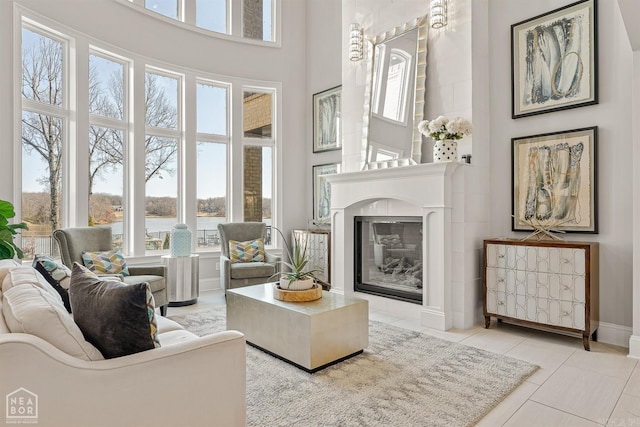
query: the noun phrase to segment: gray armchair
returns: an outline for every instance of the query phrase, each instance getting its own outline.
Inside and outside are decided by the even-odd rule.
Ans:
[[[83,251],[107,251],[113,249],[112,238],[112,231],[110,227],[93,226],[95,227],[85,227],[58,229],[53,232],[53,236],[59,247],[62,261],[67,267],[72,268],[75,261],[83,265],[82,256]],[[127,266],[131,275],[123,277],[123,282],[131,284],[145,282],[149,284],[156,306],[160,308],[161,315],[165,316],[168,304],[168,299],[166,285],[166,268],[162,265],[150,265],[148,266]]]
[[[224,290],[264,283],[277,280],[272,277],[280,271],[280,264],[281,258],[276,255],[270,254],[265,251],[265,262],[241,262],[232,263],[230,259],[229,248],[229,240],[242,241],[250,241],[261,237],[266,238],[266,224],[261,222],[243,222],[241,223],[232,223],[218,224],[218,229],[221,241],[220,271],[221,283],[224,286]]]

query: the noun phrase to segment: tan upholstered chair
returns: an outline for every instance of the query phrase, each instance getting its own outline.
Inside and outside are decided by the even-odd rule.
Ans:
[[[266,239],[266,224],[261,222],[243,222],[241,223],[227,223],[218,225],[221,242],[220,271],[221,283],[224,287],[225,291],[228,289],[241,287],[264,283],[278,280],[272,277],[280,271],[280,264],[281,258],[276,255],[270,254],[265,251],[265,262],[250,262],[232,263],[230,259],[229,244],[229,240],[242,241],[250,241],[261,237]]]
[[[72,268],[75,261],[83,265],[82,256],[83,251],[93,252],[98,251],[107,251],[113,249],[112,238],[112,231],[110,227],[94,226],[96,227],[84,227],[60,229],[54,231],[53,236],[59,246],[62,261],[67,267]],[[128,265],[130,276],[122,277],[125,283],[135,283],[148,282],[153,295],[156,307],[160,307],[161,314],[165,317],[168,304],[168,298],[166,286],[166,268],[162,265],[156,265],[134,266]]]

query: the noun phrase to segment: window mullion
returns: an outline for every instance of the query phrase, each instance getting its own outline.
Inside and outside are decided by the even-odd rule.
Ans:
[[[199,141],[213,142],[229,144],[230,142],[230,138],[229,136],[213,134],[205,133],[196,133],[196,140]]]
[[[68,69],[69,101],[68,105],[71,112],[75,112],[69,121],[69,130],[67,139],[68,147],[66,159],[68,159],[64,183],[65,193],[62,197],[65,201],[66,220],[65,224],[71,226],[84,226],[88,225],[89,209],[89,188],[88,184],[89,168],[89,151],[87,142],[89,133],[89,45],[86,40],[78,41],[71,42],[71,50],[75,53],[75,57],[68,60]]]
[[[161,137],[177,139],[180,139],[182,133],[178,130],[146,126],[145,131],[147,135],[151,135]]]
[[[27,99],[22,98],[22,109],[30,112],[63,118],[67,119],[69,114],[66,109],[55,105],[42,103]]]
[[[182,126],[184,130],[184,138],[181,145],[179,160],[179,169],[180,173],[178,197],[179,201],[178,217],[188,224],[191,230],[197,230],[197,223],[196,219],[197,213],[197,158],[196,135],[197,120],[196,93],[196,80],[194,75],[186,75],[183,81],[182,114],[183,119]]]
[[[126,121],[114,119],[106,117],[95,115],[90,115],[89,120],[92,126],[93,125],[121,130],[127,130],[127,125]]]

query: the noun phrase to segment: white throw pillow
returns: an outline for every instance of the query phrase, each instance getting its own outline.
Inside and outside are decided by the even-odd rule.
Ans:
[[[49,294],[59,302],[59,304],[64,305],[62,299],[57,291],[48,283],[44,277],[31,266],[21,266],[10,269],[6,275],[2,283],[2,290],[5,292],[14,287],[26,284],[30,284],[38,287]]]
[[[12,259],[3,259],[5,260],[0,260],[0,284],[4,281],[5,277],[9,271],[11,269],[22,265],[18,262]],[[1,287],[0,285],[0,289],[1,291]]]
[[[53,295],[37,285],[33,284],[21,284],[4,291],[2,309],[6,323],[12,333],[25,333],[37,336],[48,342],[69,355],[84,360],[104,360],[103,356],[95,347],[85,340],[83,335],[71,316],[66,310],[59,297]]]

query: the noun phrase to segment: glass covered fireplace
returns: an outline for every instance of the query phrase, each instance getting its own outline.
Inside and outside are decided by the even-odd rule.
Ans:
[[[423,266],[422,244],[423,240],[422,229],[422,218],[410,216],[397,217],[383,216],[355,216],[355,254],[354,261],[355,280],[354,291],[361,292],[406,301],[418,304],[422,304]]]

